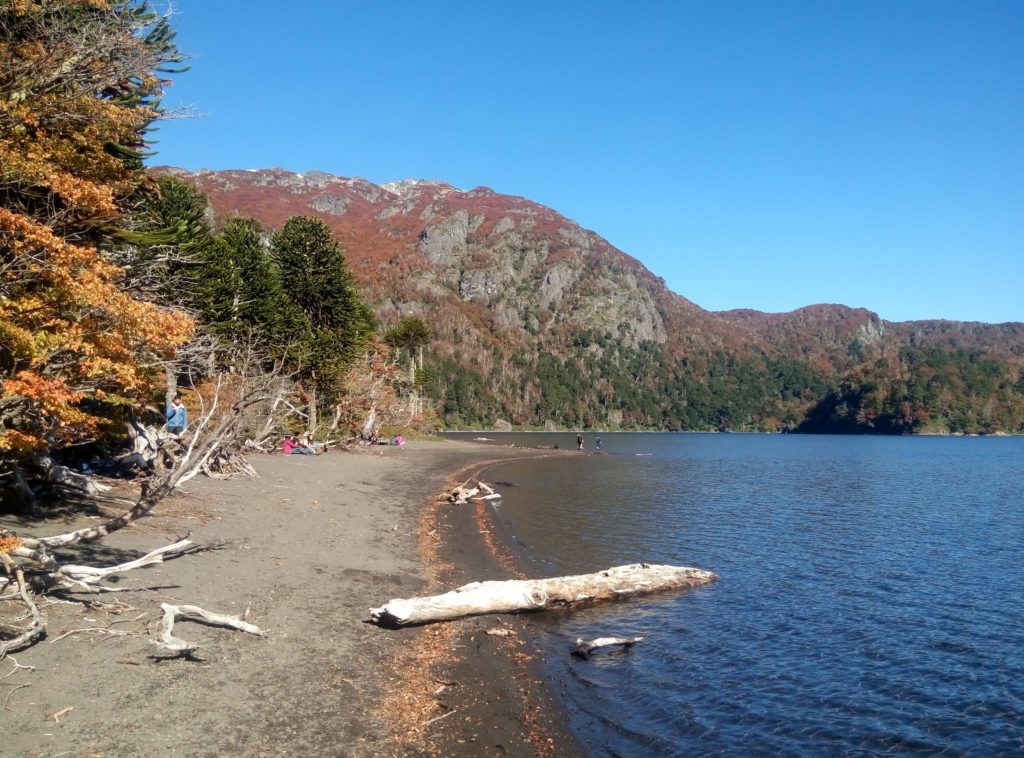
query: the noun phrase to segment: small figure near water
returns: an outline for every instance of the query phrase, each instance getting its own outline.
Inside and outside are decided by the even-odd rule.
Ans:
[[[187,426],[187,410],[183,404],[180,394],[176,394],[166,411],[167,427],[167,432],[176,436],[181,434]]]
[[[595,450],[600,452],[602,444],[602,439],[600,436],[596,436],[595,439]]]
[[[577,439],[577,444],[580,451],[584,451],[584,438],[582,434],[578,432]]]

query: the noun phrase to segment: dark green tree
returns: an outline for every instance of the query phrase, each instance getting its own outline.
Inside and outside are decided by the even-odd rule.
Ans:
[[[222,308],[215,307],[215,303],[231,300],[241,283],[222,243],[213,233],[207,219],[208,202],[204,194],[190,184],[172,176],[161,176],[132,214],[132,228],[120,234],[122,244],[114,248],[110,255],[123,269],[123,286],[138,296],[164,304],[187,309],[202,322],[210,322]]]
[[[214,331],[230,339],[253,338],[273,356],[288,353],[295,356],[302,352],[300,346],[309,340],[310,331],[309,321],[289,298],[283,285],[282,272],[271,256],[265,241],[265,232],[258,222],[249,218],[236,217],[229,220],[222,228],[219,235],[230,271],[221,281],[210,283],[204,314]]]
[[[347,266],[342,248],[325,223],[319,219],[298,216],[290,218],[271,238],[271,253],[280,270],[285,292],[295,306],[304,313],[310,324],[305,374],[315,385],[320,398],[329,403],[341,392],[345,372],[364,351],[376,326],[374,314],[363,303],[353,276]]]
[[[405,350],[411,355],[419,348],[428,344],[433,337],[431,330],[422,318],[410,315],[402,317],[398,324],[387,330],[384,336],[385,342],[395,350]]]

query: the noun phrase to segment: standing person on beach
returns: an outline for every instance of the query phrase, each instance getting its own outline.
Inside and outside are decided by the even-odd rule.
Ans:
[[[167,409],[166,413],[168,434],[179,435],[183,432],[187,425],[187,410],[182,402],[180,394],[176,394]]]
[[[580,451],[584,451],[584,438],[582,433],[578,433],[577,438],[577,444]]]
[[[595,448],[597,451],[601,451],[602,439],[600,436],[596,436],[595,439]]]

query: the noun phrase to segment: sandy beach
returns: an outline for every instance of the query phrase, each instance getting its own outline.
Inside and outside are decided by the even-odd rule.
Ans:
[[[0,753],[13,756],[266,755],[574,755],[579,750],[564,730],[561,713],[540,682],[532,649],[513,616],[477,618],[404,630],[386,630],[367,623],[369,609],[394,598],[444,591],[467,581],[514,576],[515,560],[494,543],[485,508],[437,503],[437,493],[492,462],[551,453],[447,441],[415,441],[404,446],[329,452],[317,457],[269,455],[251,457],[259,479],[222,481],[198,478],[161,504],[151,517],[77,552],[75,562],[105,565],[130,559],[189,533],[196,544],[215,548],[125,574],[117,586],[139,588],[132,592],[76,597],[75,602],[43,602],[49,621],[49,639],[0,663]],[[174,634],[198,645],[200,661],[169,659],[150,641],[162,602],[193,604],[218,613],[241,614],[267,632],[266,637],[179,621]],[[27,525],[5,517],[4,523],[27,533],[50,534],[99,519],[95,516]],[[496,627],[510,630],[506,637],[486,633]]]

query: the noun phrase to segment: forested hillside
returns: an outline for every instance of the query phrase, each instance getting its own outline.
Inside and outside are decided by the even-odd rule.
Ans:
[[[372,412],[382,422],[419,423],[412,413],[415,383],[397,370],[398,348],[389,348],[377,333],[378,318],[364,303],[339,242],[322,219],[295,214],[268,230],[255,220],[235,217],[211,227],[204,194],[171,176],[154,177],[145,170],[153,124],[163,116],[160,97],[183,63],[168,19],[140,0],[97,2],[27,0],[0,4],[0,495],[3,509],[35,508],[40,496],[95,496],[103,489],[84,473],[126,474],[135,469],[164,475],[148,492],[148,508],[183,476],[212,471],[242,445],[271,448],[284,432],[306,429],[347,439]],[[186,437],[164,431],[165,405],[178,392],[194,413]]]
[[[883,433],[917,431],[1021,431],[1024,427],[1020,379],[1024,344],[1024,326],[930,322],[890,323],[867,310],[821,304],[778,315],[751,311],[709,312],[667,289],[660,278],[595,234],[541,205],[479,187],[465,192],[440,182],[406,181],[383,185],[316,172],[297,174],[277,169],[188,173],[162,168],[193,183],[207,193],[218,220],[237,214],[254,216],[271,228],[297,212],[318,215],[345,244],[348,259],[367,299],[388,325],[411,313],[424,319],[434,333],[420,378],[450,427],[529,426],[727,430],[791,430]],[[926,351],[927,360],[910,359],[910,348]],[[989,368],[984,375],[970,368],[980,361]]]

